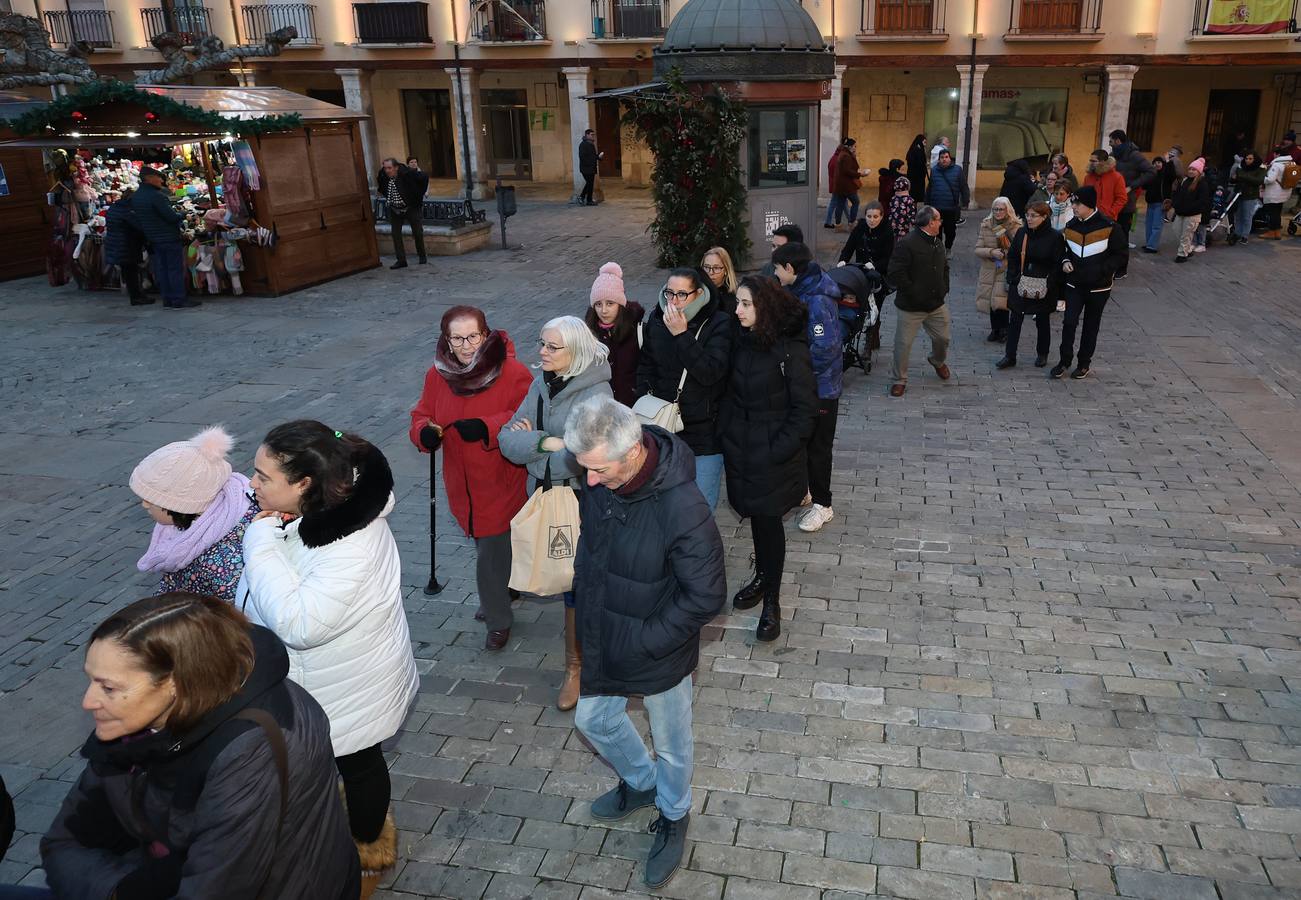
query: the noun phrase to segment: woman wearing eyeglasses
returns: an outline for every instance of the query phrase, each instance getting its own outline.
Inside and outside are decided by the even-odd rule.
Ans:
[[[513,345],[505,332],[489,330],[483,311],[469,306],[455,306],[443,315],[433,366],[428,370],[420,400],[411,413],[410,441],[422,452],[443,451],[443,481],[449,508],[464,533],[475,542],[479,609],[475,617],[486,623],[486,650],[500,650],[507,645],[513,620],[508,585],[511,562],[510,521],[526,501],[524,469],[504,458],[496,438],[502,426],[509,420],[528,391],[533,379],[526,367],[516,359]]]
[[[711,283],[715,294],[719,298],[721,310],[730,316],[735,314],[736,301],[735,294],[739,281],[731,256],[725,248],[718,246],[708,249],[702,259],[701,268]]]
[[[563,433],[572,409],[592,397],[613,397],[607,347],[596,339],[583,320],[571,315],[551,319],[543,326],[538,344],[541,361],[541,370],[511,418],[497,435],[503,457],[527,468],[530,494],[549,474],[552,484],[580,484],[582,473],[571,455],[565,452]],[[565,596],[565,674],[556,705],[562,711],[574,708],[578,701],[581,658],[575,627],[573,594],[568,592]]]
[[[679,435],[695,455],[696,483],[712,510],[718,505],[723,468],[722,450],[717,432],[717,418],[730,367],[737,320],[721,309],[721,302],[709,282],[694,268],[672,269],[657,306],[647,318],[637,376],[637,397],[652,395],[661,400],[679,403],[683,425]]]

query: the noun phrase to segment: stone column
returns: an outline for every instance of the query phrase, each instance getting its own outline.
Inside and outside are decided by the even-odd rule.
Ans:
[[[1109,147],[1108,138],[1109,133],[1114,130],[1127,130],[1130,105],[1134,78],[1139,67],[1134,65],[1106,65],[1106,90],[1103,110],[1101,139],[1097,146],[1102,147]]]
[[[571,141],[569,166],[571,170],[574,189],[570,200],[577,200],[585,182],[578,169],[577,154],[585,131],[592,127],[592,114],[590,102],[582,98],[594,92],[594,78],[590,67],[563,67],[562,71],[566,77],[568,92]]]
[[[487,181],[488,169],[484,152],[482,107],[480,101],[480,71],[462,66],[459,71],[453,67],[445,70],[451,79],[451,114],[458,175],[464,185],[466,153],[462,146],[461,107],[464,102],[465,127],[470,143],[468,156],[473,199],[482,200],[493,195]]]
[[[371,90],[372,72],[360,69],[339,68],[334,71],[341,79],[347,109],[364,114],[367,118],[359,122],[368,183],[372,189],[376,186],[375,178],[379,167],[377,131],[374,119],[373,99]]]
[[[827,167],[832,155],[840,143],[843,130],[844,115],[848,112],[843,109],[843,77],[847,68],[845,65],[835,65],[835,77],[830,82],[831,97],[821,101],[820,120],[820,152],[812,157],[820,161],[817,177],[822,187],[822,193],[829,194],[832,186],[827,182]],[[860,153],[864,153],[867,148],[859,147]]]
[[[980,121],[983,91],[983,80],[989,66],[985,64],[980,64],[973,67],[969,65],[958,65],[957,69],[960,76],[958,121],[957,126],[958,132],[953,143],[955,163],[962,164],[964,157],[965,128],[969,91],[972,98],[972,115],[971,150],[965,173],[967,179],[970,195],[969,208],[977,208],[976,193],[976,180],[978,168],[978,155],[980,144]]]

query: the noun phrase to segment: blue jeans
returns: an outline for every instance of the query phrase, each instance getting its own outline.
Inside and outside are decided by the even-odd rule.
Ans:
[[[695,482],[712,510],[716,510],[720,495],[720,485],[724,464],[722,453],[695,457],[696,469]]]
[[[672,688],[659,694],[644,696],[643,701],[649,717],[651,735],[655,749],[654,760],[626,713],[627,698],[623,696],[601,695],[580,697],[575,714],[575,726],[632,789],[640,791],[656,788],[656,805],[663,816],[673,821],[681,820],[690,810],[692,803],[691,787],[694,753],[692,725],[692,679],[690,674]]]
[[[174,306],[183,304],[186,299],[184,252],[183,245],[179,241],[172,243],[154,243],[150,248],[151,269],[165,305]]]
[[[1145,217],[1145,247],[1155,250],[1159,249],[1159,244],[1165,223],[1164,211],[1161,205],[1148,205]]]
[[[841,195],[832,193],[829,204],[825,224],[829,225],[833,224],[839,224],[843,215],[847,217],[847,221],[851,224],[855,222],[857,218],[860,201],[859,194]]]
[[[1257,199],[1240,199],[1234,210],[1235,215],[1234,224],[1235,232],[1239,238],[1250,238],[1252,222],[1255,214],[1261,205],[1261,201]]]

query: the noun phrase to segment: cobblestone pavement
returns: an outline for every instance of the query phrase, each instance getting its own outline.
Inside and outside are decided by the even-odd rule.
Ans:
[[[756,646],[753,616],[723,615],[708,630],[696,682],[696,785],[689,863],[661,894],[693,900],[912,898],[1294,898],[1301,895],[1301,526],[1301,431],[1297,244],[1216,248],[1185,266],[1139,255],[1106,313],[1094,375],[1084,382],[1051,382],[1029,365],[1000,374],[972,303],[974,214],[955,253],[953,382],[941,385],[917,352],[907,398],[886,398],[892,314],[874,374],[848,376],[835,460],[835,519],[815,536],[791,530],[782,638]],[[530,193],[509,231],[523,251],[492,250],[393,273],[385,268],[280,299],[218,299],[191,313],[129,308],[120,297],[48,289],[40,279],[0,285],[3,417],[0,423],[0,770],[16,795],[21,834],[0,867],[0,880],[39,883],[37,840],[78,769],[87,720],[79,709],[81,648],[93,624],[152,585],[134,570],[149,527],[125,485],[132,465],[156,446],[221,421],[237,434],[242,465],[271,424],[310,415],[374,438],[393,460],[401,502],[391,521],[402,548],[410,625],[424,679],[417,708],[390,747],[403,862],[381,897],[604,898],[638,895],[648,813],[611,827],[593,824],[586,804],[613,780],[552,703],[561,665],[560,607],[523,602],[509,650],[486,656],[474,612],[472,554],[444,511],[438,513],[441,596],[427,599],[427,465],[404,437],[442,311],[454,302],[480,303],[526,347],[548,316],[583,310],[590,280],[608,257],[624,263],[632,296],[646,303],[659,284],[643,229],[651,217],[646,193],[611,190],[611,203],[585,210]],[[747,573],[748,530],[720,511],[733,584]]]

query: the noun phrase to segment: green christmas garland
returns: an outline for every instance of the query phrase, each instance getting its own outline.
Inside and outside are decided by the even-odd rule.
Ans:
[[[105,78],[80,87],[78,91],[23,114],[8,123],[11,129],[21,135],[35,135],[57,122],[68,119],[74,111],[84,110],[115,102],[135,103],[160,116],[177,117],[204,127],[216,133],[262,134],[290,130],[302,126],[301,116],[297,114],[274,115],[253,119],[232,119],[215,112],[179,102],[163,95],[140,90],[133,84]]]
[[[657,264],[663,267],[698,266],[705,251],[714,245],[727,248],[735,260],[746,259],[749,251],[746,194],[741,178],[740,151],[749,119],[744,106],[716,89],[700,97],[690,92],[675,69],[667,76],[664,90],[629,97],[623,121],[653,151],[652,192],[657,212],[650,229],[658,251]]]

